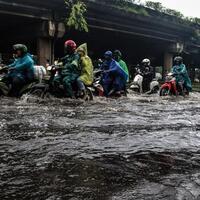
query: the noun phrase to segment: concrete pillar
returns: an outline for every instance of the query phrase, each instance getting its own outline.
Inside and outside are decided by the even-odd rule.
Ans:
[[[53,50],[54,46],[53,48],[53,43],[51,39],[49,38],[38,38],[37,43],[37,52],[38,60],[40,65],[44,65],[45,66],[47,60],[49,60],[51,63],[53,60]]]
[[[170,71],[173,64],[173,54],[171,53],[165,52],[164,57],[164,70],[165,72],[169,72]]]

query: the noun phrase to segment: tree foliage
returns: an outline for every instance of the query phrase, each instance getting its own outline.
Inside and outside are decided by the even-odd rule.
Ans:
[[[136,14],[142,15],[144,16],[148,16],[148,13],[145,8],[146,7],[138,6],[140,4],[140,0],[109,0],[109,3],[108,0],[101,0],[101,2],[103,2],[117,8],[118,9],[122,10],[126,12],[130,12]]]
[[[199,25],[200,19],[198,18],[194,18],[186,17],[180,12],[176,10],[167,8],[162,5],[162,3],[158,2],[147,1],[145,4],[145,7],[155,10],[161,13],[163,13],[174,16],[178,18],[183,20],[183,22],[185,22],[198,23]]]
[[[161,12],[159,13],[164,13],[169,15],[174,16],[178,19],[177,20],[184,24],[191,25],[194,29],[193,34],[191,38],[192,40],[196,41],[200,41],[200,27],[199,29],[200,23],[200,18],[185,17],[182,13],[176,10],[172,9],[165,8],[161,3],[157,2],[147,1],[145,4],[145,6],[156,11]]]
[[[173,9],[166,9],[163,11],[167,14],[172,15],[178,17],[182,19],[184,18],[184,15],[180,12]]]
[[[176,10],[172,9],[165,8],[162,4],[163,3],[157,2],[147,1],[145,4],[146,7],[150,8],[159,12],[174,16],[175,16],[182,19],[184,18],[184,15],[180,12]]]
[[[147,1],[145,5],[147,7],[160,12],[164,10],[164,8],[160,2],[157,2]]]
[[[148,8],[152,9],[162,14],[162,13],[165,14],[176,17],[172,20],[178,21],[176,22],[181,23],[188,25],[190,25],[194,27],[194,34],[193,38],[200,38],[200,30],[199,32],[200,19],[198,18],[185,17],[182,13],[178,11],[173,9],[169,9],[165,7],[159,2],[148,1],[144,4],[141,3],[140,0],[101,0],[101,2],[105,2],[105,5],[109,4],[109,5],[121,10],[132,13],[145,16],[150,16],[152,12],[149,12]],[[68,15],[65,21],[66,21],[66,25],[70,28],[75,28],[73,29],[86,32],[90,31],[88,29],[87,19],[86,21],[85,15],[87,11],[87,7],[83,0],[64,0],[65,2],[68,13]],[[89,1],[100,1],[100,0],[86,0]],[[162,17],[166,17],[163,14]]]
[[[87,13],[87,8],[85,3],[79,0],[64,0],[68,11],[69,11],[69,14],[65,21],[67,26],[70,28],[74,28],[76,30],[87,32],[89,31],[87,22],[85,17],[86,11]]]

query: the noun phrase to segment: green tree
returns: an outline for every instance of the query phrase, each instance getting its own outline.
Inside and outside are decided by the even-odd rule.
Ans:
[[[68,11],[69,11],[69,15],[67,17],[65,21],[67,26],[70,28],[74,28],[76,30],[87,32],[89,31],[88,26],[88,24],[86,20],[85,15],[87,11],[87,7],[85,3],[79,0],[64,0]]]
[[[148,1],[145,3],[145,6],[154,10],[161,12],[165,9],[164,8],[160,2],[156,2]]]
[[[124,11],[129,12],[136,14],[142,15],[144,16],[148,16],[148,12],[146,11],[145,7],[139,6],[140,2],[140,0],[108,0],[110,1],[106,0],[101,0],[101,2],[103,2],[107,4],[108,5],[110,5]]]
[[[181,12],[171,9],[166,9],[163,11],[167,14],[175,16],[179,18],[184,18],[184,16]]]

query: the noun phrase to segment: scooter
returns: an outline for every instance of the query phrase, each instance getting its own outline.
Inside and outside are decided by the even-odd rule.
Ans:
[[[189,93],[184,86],[184,84],[183,83],[178,86],[176,83],[176,79],[175,75],[177,74],[169,73],[166,77],[165,82],[161,87],[160,92],[160,96],[166,96],[171,95],[172,97],[172,95],[176,96],[181,95],[186,96],[184,95],[189,95]]]
[[[133,81],[130,86],[130,89],[138,93],[142,94],[143,92],[143,87],[142,89],[143,81],[143,77],[141,73],[138,73],[135,77]],[[159,90],[159,83],[156,77],[150,84],[150,90],[145,93],[148,94],[154,94],[158,92]]]
[[[62,85],[57,86],[59,87],[55,87],[55,86],[53,83],[54,78],[61,73],[62,67],[62,63],[59,63],[55,62],[55,64],[51,66],[48,66],[47,71],[49,75],[43,80],[43,82],[37,84],[30,90],[29,94],[42,98],[47,98],[51,96],[54,96],[58,98],[64,98],[68,97],[65,95],[64,86]],[[80,98],[86,100],[84,101],[88,101],[93,100],[93,95],[91,90],[86,85],[85,89],[86,88],[85,94],[82,96],[81,97],[78,93],[78,88],[76,83],[72,85],[72,86],[75,96],[77,99]]]

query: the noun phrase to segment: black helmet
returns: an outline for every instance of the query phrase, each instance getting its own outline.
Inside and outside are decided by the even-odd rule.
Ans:
[[[178,65],[183,63],[183,58],[180,56],[178,56],[174,58],[174,63]]]
[[[121,59],[122,55],[122,54],[120,50],[115,50],[114,52],[114,56],[119,56]]]
[[[26,45],[22,44],[17,44],[13,45],[13,50],[16,51],[20,50],[23,54],[27,53],[28,49]]]

